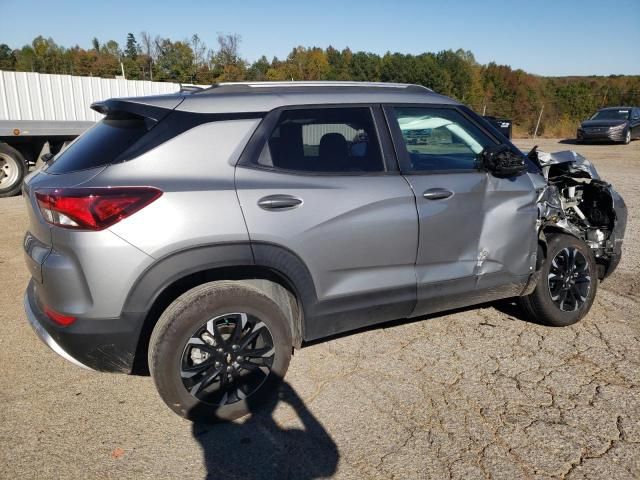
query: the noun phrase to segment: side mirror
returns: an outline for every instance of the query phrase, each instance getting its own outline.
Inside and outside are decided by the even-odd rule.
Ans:
[[[514,152],[510,146],[502,144],[497,146],[485,148],[480,155],[481,164],[484,169],[497,177],[511,177],[521,175],[527,171],[527,167],[524,156],[520,153]]]
[[[44,153],[40,158],[44,163],[48,163],[50,161],[54,158],[54,155],[51,153]]]

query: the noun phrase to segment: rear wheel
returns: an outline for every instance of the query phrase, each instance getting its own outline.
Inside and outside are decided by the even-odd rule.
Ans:
[[[219,281],[202,285],[187,292],[174,301],[162,315],[152,334],[149,352],[149,367],[159,393],[167,405],[181,416],[197,421],[214,422],[236,419],[259,407],[264,397],[273,393],[274,388],[286,373],[291,356],[292,342],[288,321],[278,305],[260,290],[240,281]]]
[[[534,291],[529,295],[520,298],[520,305],[532,320],[552,326],[566,326],[577,322],[585,316],[591,308],[597,289],[597,266],[592,250],[582,241],[569,235],[561,234],[556,234],[548,236],[547,251],[547,258],[542,268],[542,275]]]
[[[27,170],[24,158],[21,153],[12,147],[6,144],[0,143],[0,197],[7,197],[15,195],[19,193],[21,188],[22,182]]]

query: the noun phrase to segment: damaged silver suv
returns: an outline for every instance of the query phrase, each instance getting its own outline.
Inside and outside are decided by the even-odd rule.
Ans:
[[[340,82],[220,84],[204,90],[165,96],[108,100],[91,106],[105,118],[25,181],[23,194],[29,206],[30,226],[24,240],[25,257],[32,276],[24,301],[28,319],[40,337],[55,351],[77,365],[96,370],[126,372],[150,370],[161,397],[177,413],[187,418],[210,421],[234,419],[252,410],[286,373],[293,350],[306,342],[366,326],[515,296],[532,320],[555,326],[571,325],[588,313],[599,282],[618,266],[626,221],[625,202],[586,160],[573,152],[523,154],[493,127],[462,104],[415,85]]]

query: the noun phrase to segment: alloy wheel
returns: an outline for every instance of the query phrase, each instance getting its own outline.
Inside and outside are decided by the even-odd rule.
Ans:
[[[199,400],[208,404],[221,406],[230,404],[243,400],[258,390],[267,379],[271,371],[275,355],[273,338],[267,326],[257,318],[246,313],[228,313],[211,319],[194,332],[188,340],[181,358],[181,375],[183,384],[188,391]]]
[[[549,291],[552,300],[562,311],[569,312],[578,310],[587,300],[591,286],[591,279],[588,261],[584,254],[574,247],[566,247],[558,252],[552,261],[548,277],[548,283]]]

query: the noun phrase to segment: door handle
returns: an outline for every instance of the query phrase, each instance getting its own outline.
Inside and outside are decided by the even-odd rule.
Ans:
[[[428,190],[423,193],[423,197],[428,200],[436,200],[450,198],[453,194],[453,192],[445,189],[438,188],[434,188]]]
[[[289,210],[301,206],[304,200],[291,195],[275,194],[277,195],[271,195],[261,198],[258,202],[259,207],[266,210],[279,211]]]

